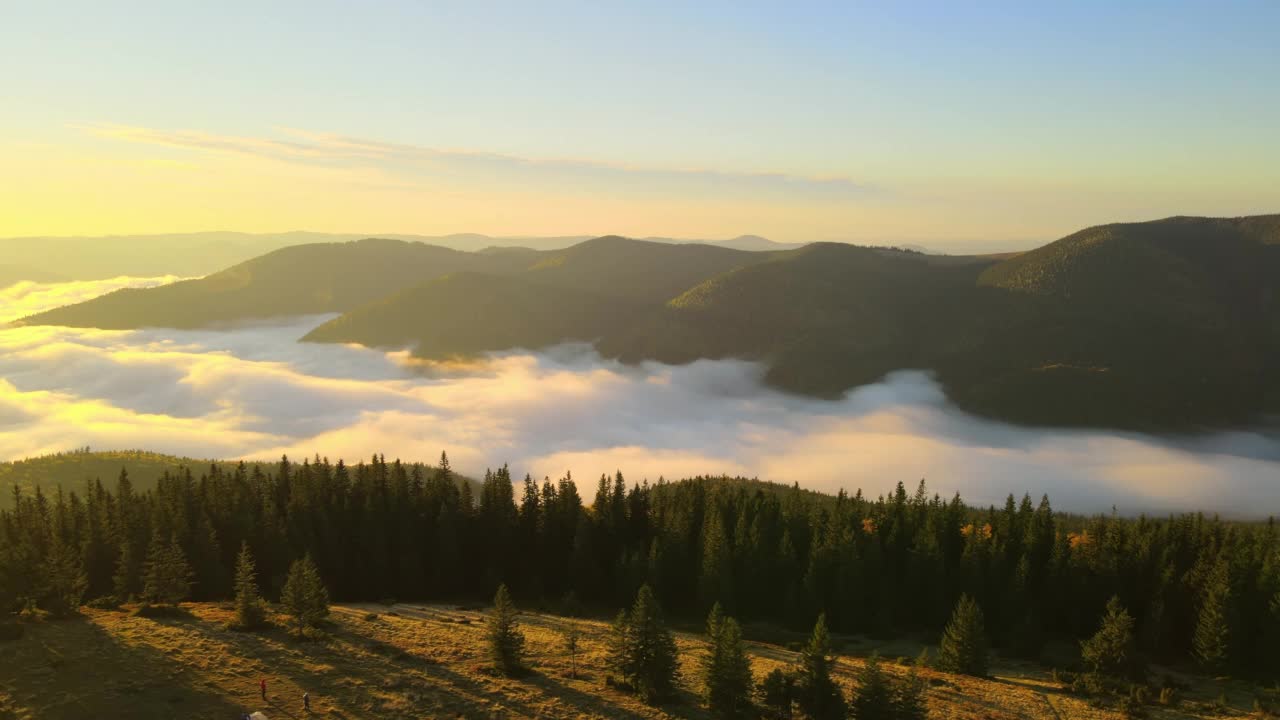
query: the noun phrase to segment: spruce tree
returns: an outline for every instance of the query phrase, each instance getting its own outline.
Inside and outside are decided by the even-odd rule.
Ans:
[[[950,621],[946,627],[942,637],[936,666],[941,670],[981,677],[986,676],[988,667],[987,644],[983,614],[977,603],[967,595],[961,595]]]
[[[769,672],[757,687],[756,692],[760,703],[763,707],[765,716],[774,720],[790,720],[792,716],[792,708],[795,691],[795,679],[793,675],[780,668],[776,668]]]
[[[809,641],[800,655],[796,675],[795,701],[804,716],[812,720],[842,720],[846,710],[844,698],[831,676],[831,668],[834,664],[825,614],[819,614]]]
[[[620,613],[613,626],[612,653],[616,669],[623,678],[651,704],[667,698],[674,690],[677,664],[675,640],[663,621],[657,601],[648,585],[640,587],[635,603],[629,613]]]
[[[319,575],[318,570],[308,554],[292,564],[281,593],[281,604],[292,619],[295,633],[302,636],[309,628],[314,628],[329,614],[328,601],[328,594]]]
[[[707,626],[711,647],[703,659],[702,664],[704,672],[704,693],[712,715],[719,718],[744,718],[750,716],[753,710],[751,702],[752,679],[749,661],[746,654],[739,625],[734,619],[724,617],[717,602],[709,616]]]
[[[927,684],[920,678],[918,668],[914,666],[909,670],[906,678],[895,683],[893,690],[893,706],[894,714],[890,716],[898,720],[924,720],[928,715],[926,700]]]
[[[238,556],[235,572],[235,595],[236,617],[234,626],[240,629],[247,630],[258,628],[265,624],[265,608],[257,586],[255,565],[247,542],[244,542]]]
[[[523,657],[525,638],[518,626],[515,608],[506,585],[502,584],[498,588],[494,600],[494,610],[488,624],[488,638],[491,657],[496,669],[509,676],[519,673],[523,668]]]
[[[912,667],[906,679],[898,680],[884,672],[877,655],[872,654],[858,675],[858,684],[851,696],[849,706],[851,720],[922,720],[928,715],[925,700],[925,684],[919,677],[917,668]]]
[[[1140,669],[1137,657],[1133,631],[1134,621],[1122,604],[1117,596],[1113,596],[1106,607],[1101,626],[1096,634],[1081,644],[1082,659],[1088,664],[1093,672],[1104,676],[1137,679]]]
[[[1229,629],[1227,615],[1230,599],[1230,589],[1227,563],[1225,559],[1219,561],[1207,579],[1197,623],[1192,639],[1193,653],[1198,662],[1208,671],[1218,672],[1224,669],[1228,660],[1229,640]]]
[[[45,562],[45,574],[43,606],[55,617],[66,617],[76,612],[83,598],[88,582],[78,553],[56,536]]]
[[[853,720],[894,720],[895,701],[892,683],[881,668],[878,656],[874,654],[866,660],[857,678],[858,683],[851,695],[849,706],[849,717]]]
[[[161,541],[158,533],[152,539],[144,569],[143,586],[143,599],[149,603],[163,605],[176,605],[187,598],[190,594],[193,575],[184,553],[174,538],[167,545]]]
[[[126,539],[120,545],[114,572],[112,578],[113,588],[117,601],[122,602],[130,600],[139,591],[138,572],[138,559],[134,556],[133,544]]]

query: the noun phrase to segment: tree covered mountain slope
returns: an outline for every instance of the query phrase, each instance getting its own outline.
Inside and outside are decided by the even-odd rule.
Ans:
[[[651,358],[669,362],[686,362],[701,358],[746,357],[770,363],[768,378],[775,385],[800,392],[829,395],[875,379],[892,369],[920,366],[922,336],[919,325],[932,305],[948,292],[971,284],[990,262],[971,258],[940,258],[923,254],[821,242],[775,256],[766,261],[727,272],[703,282],[678,295],[633,327],[612,335],[601,343],[602,352],[631,361]]]
[[[744,252],[697,244],[677,245],[607,236],[551,253],[505,251],[498,254],[528,263],[525,271],[506,274],[458,273],[431,280],[364,305],[318,327],[303,338],[307,341],[355,343],[384,347],[414,347],[421,357],[446,358],[514,348],[535,349],[567,341],[597,341],[632,325],[670,298],[709,276],[767,258],[769,254]]]
[[[413,242],[394,240],[368,239],[350,242],[297,245],[277,250],[205,277],[154,288],[120,290],[88,301],[44,312],[24,319],[23,323],[123,329],[153,326],[158,327],[195,328],[214,324],[278,316],[341,312],[418,282],[452,272],[481,269],[500,272],[518,267],[526,261],[514,255],[469,253]]]
[[[769,384],[810,395],[834,396],[898,368],[935,370],[953,400],[972,411],[1018,422],[1148,428],[1183,428],[1240,423],[1280,410],[1280,215],[1228,219],[1183,217],[1091,227],[1029,252],[1000,256],[943,256],[822,242],[790,250],[750,252],[702,244],[670,244],[606,236],[554,251],[502,248],[466,253],[415,243],[381,240],[286,248],[197,281],[118,293],[28,318],[27,322],[120,328],[153,325],[188,327],[264,316],[328,312],[344,313],[307,334],[305,340],[414,348],[420,356],[443,358],[516,348],[535,349],[567,340],[590,341],[607,357],[680,363],[703,358],[750,358],[766,364]]]
[[[1280,407],[1276,381],[1280,370],[1280,246],[1273,243],[1280,216],[1232,220],[1185,218],[1091,228],[986,269],[966,302],[954,303],[967,312],[940,328],[943,353],[934,364],[953,398],[971,409],[1018,420],[1092,425],[1187,426],[1237,422]]]
[[[640,303],[560,285],[538,283],[525,274],[507,277],[477,273],[457,273],[437,278],[360,307],[321,325],[303,337],[303,341],[353,343],[374,347],[411,347],[419,357],[442,359],[472,356],[485,352],[519,348],[536,349],[568,341],[593,341],[618,324],[625,324],[640,311]]]

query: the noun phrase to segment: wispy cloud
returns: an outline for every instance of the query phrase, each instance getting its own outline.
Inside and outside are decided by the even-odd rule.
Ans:
[[[694,185],[731,191],[787,192],[845,196],[869,193],[875,189],[846,177],[817,177],[781,172],[745,172],[698,168],[665,168],[567,158],[532,158],[478,151],[427,147],[358,138],[294,128],[278,128],[281,138],[224,135],[195,130],[170,130],[111,124],[78,124],[70,127],[102,138],[197,151],[232,153],[287,162],[327,166],[374,167],[393,172],[437,175],[446,178],[466,178],[500,180],[577,180],[613,182],[615,189],[648,185],[686,187]]]

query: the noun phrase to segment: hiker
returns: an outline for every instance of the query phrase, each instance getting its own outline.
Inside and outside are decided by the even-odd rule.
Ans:
[[[260,678],[260,688],[261,696],[263,701],[267,701],[267,683],[265,678]]]
[[[309,692],[304,691],[303,698],[304,711],[310,712],[309,696]]]

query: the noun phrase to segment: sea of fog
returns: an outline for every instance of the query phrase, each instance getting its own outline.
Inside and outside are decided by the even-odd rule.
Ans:
[[[955,410],[927,372],[900,371],[833,402],[785,395],[761,385],[762,367],[743,361],[701,361],[679,367],[650,363],[630,367],[601,358],[586,345],[567,345],[540,352],[501,352],[468,367],[418,363],[407,353],[295,342],[325,317],[303,317],[216,331],[142,330],[126,331],[0,326],[0,461],[85,446],[97,449],[141,448],[195,457],[270,459],[319,455],[353,461],[375,454],[430,462],[446,449],[455,467],[472,475],[507,462],[516,476],[559,477],[568,471],[590,487],[598,475],[619,470],[630,480],[725,474],[751,476],[830,491],[842,488],[878,496],[902,481],[912,489],[922,479],[945,496],[958,491],[970,503],[1000,503],[1008,493],[1048,494],[1056,508],[1080,511],[1162,512],[1191,509],[1255,518],[1280,512],[1280,440],[1272,433],[1239,431],[1185,439],[1125,433],[1021,428],[977,418]],[[25,282],[21,292],[0,288],[0,322],[36,311],[23,303],[92,296],[92,282],[39,286]],[[101,289],[163,282],[168,279],[105,280]]]

